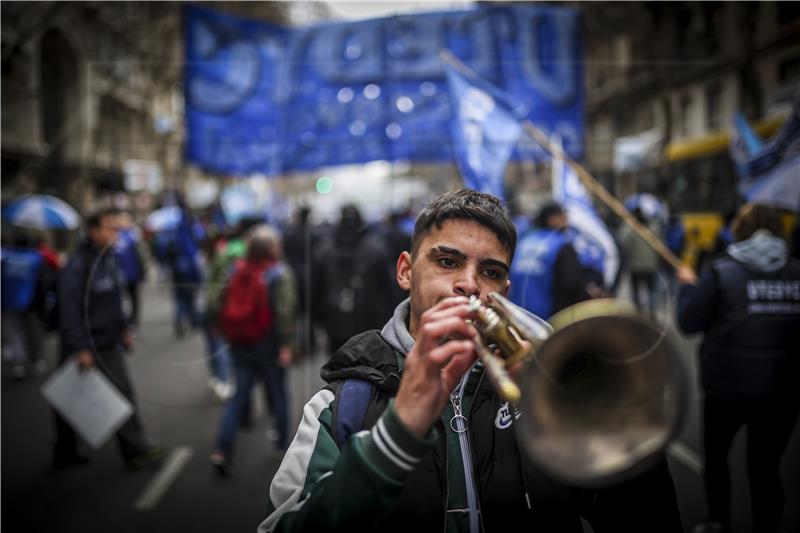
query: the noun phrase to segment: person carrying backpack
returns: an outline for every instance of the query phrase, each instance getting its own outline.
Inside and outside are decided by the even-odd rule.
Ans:
[[[277,427],[278,437],[275,447],[281,451],[288,445],[288,409],[285,385],[285,370],[292,361],[297,298],[295,279],[291,270],[281,259],[281,243],[277,232],[268,225],[259,225],[250,230],[246,239],[247,249],[245,257],[237,262],[221,296],[218,326],[229,345],[237,384],[235,394],[224,409],[210,461],[221,475],[228,475],[237,431],[242,412],[246,409],[255,380],[262,379],[266,387],[273,419]]]

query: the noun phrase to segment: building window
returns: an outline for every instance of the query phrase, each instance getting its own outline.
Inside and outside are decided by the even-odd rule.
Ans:
[[[706,126],[709,131],[715,131],[720,129],[721,125],[721,89],[720,84],[715,82],[707,86],[705,91],[706,107]]]
[[[679,99],[679,121],[680,135],[683,137],[688,137],[689,133],[689,116],[691,104],[690,96],[685,94]]]
[[[786,84],[786,83],[800,80],[800,57],[793,57],[783,61],[778,66],[778,80],[780,84]]]
[[[800,19],[800,5],[795,2],[778,2],[778,21],[781,26],[787,25],[796,22]]]

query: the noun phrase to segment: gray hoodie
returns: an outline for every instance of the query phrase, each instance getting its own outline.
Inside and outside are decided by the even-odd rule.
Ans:
[[[781,238],[774,235],[764,228],[757,231],[748,239],[729,245],[727,249],[728,254],[736,260],[749,268],[758,272],[767,273],[776,272],[784,267],[788,260],[788,248],[786,242]]]

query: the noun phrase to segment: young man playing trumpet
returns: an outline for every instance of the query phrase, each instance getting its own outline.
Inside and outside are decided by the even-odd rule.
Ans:
[[[356,335],[335,353],[320,374],[329,383],[306,404],[299,429],[269,489],[269,514],[258,531],[495,531],[521,525],[536,532],[582,532],[580,520],[570,501],[570,490],[536,469],[520,451],[515,433],[515,410],[495,392],[476,357],[468,298],[474,295],[487,304],[489,292],[508,293],[508,274],[516,243],[516,230],[507,212],[496,197],[468,190],[459,190],[440,195],[423,210],[416,221],[410,252],[403,252],[397,260],[397,283],[410,294],[380,332],[376,330]]]

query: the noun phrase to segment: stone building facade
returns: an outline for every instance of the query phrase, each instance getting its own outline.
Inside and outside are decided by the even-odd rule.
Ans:
[[[121,195],[136,200],[169,187],[180,187],[187,171],[183,159],[183,51],[182,4],[177,2],[13,2],[2,6],[2,195],[4,200],[24,192],[50,193],[63,198],[84,212]],[[279,22],[286,22],[287,5],[274,2],[207,2],[208,7]]]
[[[587,109],[587,161],[592,170],[623,197],[632,192],[654,192],[671,201],[676,211],[728,210],[738,202],[735,190],[736,177],[727,153],[735,112],[742,111],[762,135],[772,135],[783,121],[800,86],[800,8],[794,2],[604,2],[575,4],[584,11]],[[623,170],[613,161],[619,138],[650,133],[654,149],[638,164]]]

